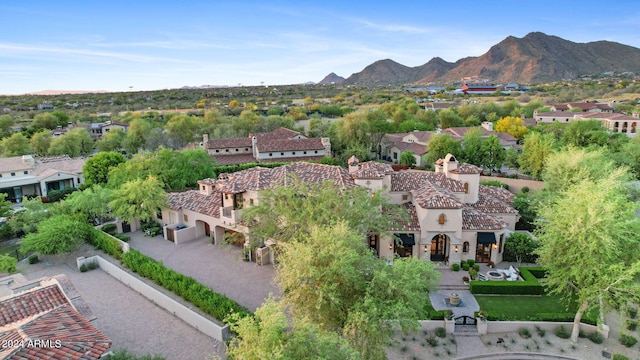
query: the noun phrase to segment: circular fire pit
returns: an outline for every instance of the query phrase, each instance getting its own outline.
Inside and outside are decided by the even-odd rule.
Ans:
[[[459,305],[460,303],[460,298],[458,293],[450,293],[449,295],[449,299],[450,305],[455,306]]]
[[[494,271],[489,271],[485,274],[487,274],[488,279],[493,280],[504,280],[504,274],[500,273],[502,272]]]

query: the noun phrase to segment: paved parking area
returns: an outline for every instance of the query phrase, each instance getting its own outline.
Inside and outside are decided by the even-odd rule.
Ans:
[[[262,266],[241,260],[241,249],[230,245],[214,245],[210,243],[208,238],[204,237],[180,244],[175,244],[158,236],[152,238],[144,236],[143,232],[136,232],[129,234],[132,238],[129,242],[130,246],[157,260],[162,261],[164,265],[185,275],[190,276],[221,294],[225,294],[250,310],[255,311],[270,294],[280,295],[280,291],[273,281],[275,274],[275,270],[271,264]]]

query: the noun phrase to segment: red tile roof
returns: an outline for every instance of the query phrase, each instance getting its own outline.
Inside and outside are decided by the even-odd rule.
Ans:
[[[58,276],[48,280],[44,284],[13,295],[6,296],[0,300],[0,340],[3,345],[11,343],[16,346],[0,348],[0,359],[40,359],[44,360],[55,359],[100,359],[111,346],[111,341],[95,327],[70,303],[68,298],[82,306],[82,301],[71,283],[63,276]],[[46,286],[53,279],[55,283]],[[66,295],[65,290],[70,291]]]
[[[57,307],[68,303],[67,299],[57,285],[53,285],[41,288],[20,294],[4,300],[0,302],[0,327],[49,311]]]
[[[451,173],[462,174],[478,174],[482,173],[482,169],[479,167],[471,164],[463,163],[459,163],[456,169],[452,170],[450,170]]]
[[[462,230],[499,230],[504,228],[508,225],[503,221],[490,215],[484,213],[474,208],[470,207],[465,207],[462,211]]]
[[[213,217],[218,218],[219,216],[221,204],[221,193],[214,193],[210,195],[201,194],[198,190],[188,190],[190,191],[168,193],[168,207],[175,210],[183,209],[192,211]]]
[[[299,132],[282,127],[274,130],[270,132],[249,134],[249,139],[256,137],[258,141],[267,141],[278,140],[291,139],[297,136],[302,136]]]
[[[206,148],[209,149],[215,149],[236,148],[244,148],[252,146],[252,142],[251,138],[224,138],[222,139],[211,139],[207,141]]]
[[[87,320],[69,305],[65,304],[21,325],[14,329],[4,332],[0,336],[1,340],[18,340],[20,345],[0,350],[0,358],[45,360],[52,359],[100,359],[111,346],[111,341]]]
[[[437,173],[429,171],[418,171],[412,172],[402,171],[391,174],[391,192],[406,192],[417,189],[427,182],[444,189],[447,189],[454,192],[465,192],[464,186],[461,182],[446,177],[444,173]]]
[[[395,172],[390,164],[375,162],[365,162],[358,164],[359,169],[351,173],[351,176],[356,179],[381,179],[386,175]]]
[[[389,231],[420,231],[420,224],[415,207],[412,203],[407,202],[402,204],[409,216],[408,220],[404,221],[397,221],[395,225],[390,228]]]
[[[413,198],[418,205],[423,208],[430,209],[438,208],[439,209],[458,209],[464,207],[464,203],[459,200],[451,191],[437,187],[426,181],[423,186],[417,189],[411,191]]]

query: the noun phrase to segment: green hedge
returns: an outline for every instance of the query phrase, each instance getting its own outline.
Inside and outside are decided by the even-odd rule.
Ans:
[[[89,243],[95,247],[101,250],[115,258],[122,261],[123,255],[122,244],[118,241],[102,231],[94,229],[92,233],[89,237]]]
[[[476,280],[470,281],[470,291],[474,294],[499,294],[522,295],[544,295],[544,288],[536,276],[530,271],[533,268],[536,274],[544,273],[544,269],[540,267],[521,267],[520,269],[520,274],[524,281],[484,281]]]
[[[166,267],[161,263],[143,254],[136,250],[131,250],[123,255],[123,264],[128,268],[139,275],[152,280],[157,284],[183,298],[214,318],[223,322],[233,313],[237,313],[242,316],[246,316],[250,314],[248,310],[233,300],[224,295],[216,293],[206,286],[198,282],[193,278],[184,275]]]

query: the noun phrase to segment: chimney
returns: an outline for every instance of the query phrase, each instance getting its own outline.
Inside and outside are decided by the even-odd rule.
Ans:
[[[206,150],[208,142],[209,141],[208,134],[203,134],[203,145],[205,148]]]
[[[32,167],[35,165],[35,161],[32,155],[24,155],[23,154],[22,159],[23,164],[28,166]]]
[[[482,122],[481,127],[491,132],[493,132],[493,123],[488,121],[484,121],[486,122]]]
[[[348,160],[349,172],[350,174],[356,171],[360,168],[358,158],[354,155],[352,155]]]
[[[636,118],[640,118],[640,113],[638,112],[634,112],[633,114],[632,112],[632,117]]]

